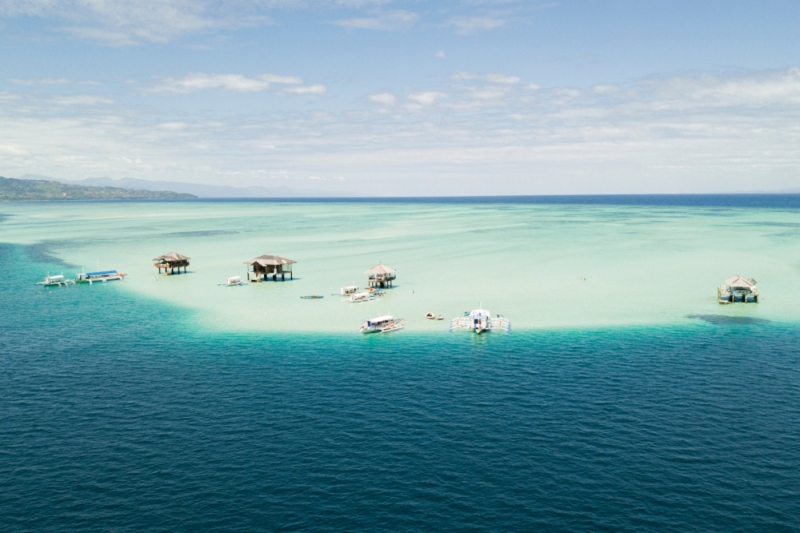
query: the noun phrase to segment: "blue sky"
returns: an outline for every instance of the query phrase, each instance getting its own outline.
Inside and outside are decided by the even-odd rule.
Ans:
[[[206,1],[0,0],[0,176],[36,174],[71,179],[104,176],[219,184],[277,186],[377,195],[634,193],[800,190],[800,38],[796,37],[799,2],[575,0],[556,1],[472,0],[457,1],[327,0]]]

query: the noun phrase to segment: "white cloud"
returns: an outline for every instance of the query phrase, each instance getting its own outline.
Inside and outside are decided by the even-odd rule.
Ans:
[[[22,85],[62,85],[69,84],[70,80],[66,78],[37,78],[27,79],[13,78],[5,80],[10,83]]]
[[[350,28],[376,30],[381,31],[395,31],[408,29],[414,25],[419,19],[419,15],[412,12],[400,10],[396,10],[379,14],[379,15],[371,17],[353,18],[334,21],[334,24],[344,27]]]
[[[621,89],[619,86],[611,84],[601,84],[593,86],[593,91],[598,94],[608,94],[617,92]]]
[[[444,25],[455,29],[457,33],[464,34],[469,34],[481,30],[491,30],[505,25],[508,22],[504,19],[493,16],[457,16],[449,19]]]
[[[173,131],[180,131],[186,129],[187,125],[185,122],[163,122],[165,123],[158,124],[157,127],[164,130]]]
[[[284,108],[250,114],[219,111],[213,122],[177,108],[159,110],[118,101],[111,106],[53,108],[52,97],[21,88],[20,95],[0,92],[0,101],[13,99],[13,105],[0,105],[0,166],[8,176],[35,173],[70,178],[104,175],[212,183],[231,182],[247,186],[276,182],[284,172],[298,183],[337,187],[336,176],[347,176],[347,185],[366,194],[384,194],[387,180],[393,181],[392,194],[448,194],[461,189],[477,194],[503,194],[591,192],[709,192],[725,190],[774,190],[800,187],[800,91],[797,68],[735,76],[681,76],[645,80],[621,87],[610,97],[591,86],[570,88],[540,87],[534,97],[524,83],[452,83],[445,93],[437,86],[421,87],[389,108],[363,109],[363,101],[352,109],[329,111]],[[497,98],[477,98],[476,92],[495,90]],[[378,105],[388,92],[366,95]],[[300,83],[271,87],[277,89],[306,87]]]
[[[446,57],[446,55],[444,51],[440,50],[436,52],[435,56],[440,59],[445,59]]]
[[[510,76],[499,73],[477,74],[466,72],[458,72],[451,75],[451,79],[456,80],[474,80],[483,81],[488,83],[510,85],[518,84],[521,80],[518,76]]]
[[[423,105],[430,105],[434,103],[437,99],[446,98],[448,94],[441,92],[429,91],[427,92],[423,92],[413,93],[408,96],[409,100],[417,103]]]
[[[342,7],[349,8],[359,8],[369,6],[383,5],[391,3],[392,0],[335,0],[335,5]]]
[[[252,78],[236,74],[217,74],[193,73],[181,78],[167,78],[158,85],[149,89],[149,92],[187,93],[207,89],[224,89],[245,92],[256,92],[268,90],[274,84],[301,84],[302,80],[298,77],[284,76],[278,76],[270,74],[265,74]]]
[[[82,38],[100,41],[114,45],[129,45],[144,41],[157,42],[167,42],[183,35],[199,32],[247,27],[271,23],[272,19],[264,13],[265,9],[287,5],[299,5],[299,2],[286,1],[234,2],[218,2],[211,0],[3,0],[0,4],[0,16],[35,16],[62,22],[62,30]]]
[[[318,95],[323,94],[327,92],[326,86],[319,84],[310,86],[294,87],[285,88],[284,92],[295,94],[306,95]]]
[[[113,100],[109,98],[93,95],[80,94],[76,95],[64,95],[56,96],[52,99],[55,104],[63,106],[82,105],[93,105],[104,104],[109,105],[113,104]]]
[[[388,93],[377,93],[368,95],[368,99],[373,102],[385,105],[395,105],[396,101],[396,97],[392,94]]]
[[[655,91],[660,95],[669,99],[686,100],[715,106],[749,105],[800,104],[800,68],[791,68],[784,71],[772,71],[755,75],[721,78],[708,75],[692,77],[675,77],[665,80],[656,80],[641,84]]]

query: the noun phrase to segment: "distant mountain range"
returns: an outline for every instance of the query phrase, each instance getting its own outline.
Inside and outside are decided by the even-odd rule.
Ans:
[[[198,197],[190,194],[167,191],[135,190],[117,187],[107,187],[72,185],[53,180],[41,179],[17,179],[0,177],[0,201],[55,201],[88,200],[173,199],[189,199]]]
[[[292,189],[286,186],[274,187],[241,187],[206,185],[201,184],[165,181],[151,181],[132,178],[113,179],[108,177],[87,178],[82,180],[66,180],[34,175],[25,175],[20,179],[54,180],[65,184],[94,187],[113,187],[133,190],[166,191],[189,194],[201,198],[301,198],[355,196],[345,193],[314,189]]]

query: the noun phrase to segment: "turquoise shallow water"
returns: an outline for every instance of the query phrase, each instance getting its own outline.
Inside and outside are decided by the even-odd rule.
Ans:
[[[38,292],[30,284],[42,271],[68,268],[50,254],[59,245],[0,245],[0,522],[7,531],[254,531],[502,531],[796,531],[800,526],[800,335],[794,321],[717,310],[671,324],[519,330],[508,336],[443,335],[410,328],[402,334],[365,338],[349,333],[284,333],[207,328],[203,310],[177,306],[121,284]]]
[[[406,319],[406,333],[446,334],[447,323],[424,320],[427,311],[453,318],[479,306],[510,318],[515,331],[637,326],[689,325],[692,316],[720,314],[727,317],[800,322],[800,284],[794,283],[800,273],[800,209],[777,196],[771,209],[762,197],[753,197],[751,206],[720,202],[703,205],[654,204],[653,198],[639,205],[442,202],[165,202],[1,205],[0,212],[8,216],[0,226],[0,242],[40,246],[65,263],[50,273],[115,268],[129,273],[122,289],[193,314],[198,328],[223,332],[300,332],[353,333],[365,318],[390,313]],[[227,288],[218,286],[229,276],[245,274],[244,261],[262,254],[277,254],[297,260],[294,281]],[[341,286],[366,283],[365,271],[381,261],[399,272],[395,288],[379,302],[356,306],[336,297]],[[736,274],[758,279],[764,305],[720,307],[716,302],[716,285]],[[193,258],[188,276],[159,277],[150,259],[173,250]],[[51,270],[43,265],[24,282],[31,287]],[[300,295],[323,294],[324,300],[300,300]]]

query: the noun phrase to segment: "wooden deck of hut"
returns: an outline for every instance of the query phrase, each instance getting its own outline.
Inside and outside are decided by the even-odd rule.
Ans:
[[[165,275],[172,275],[181,272],[181,268],[183,269],[183,273],[186,273],[190,258],[174,252],[168,253],[153,259],[154,263],[154,267],[157,267],[160,275],[163,268]]]
[[[380,264],[365,272],[368,276],[368,283],[370,287],[381,288],[391,287],[393,282],[396,278],[396,271],[390,267]]]
[[[286,273],[290,273],[290,279],[293,279],[292,266],[296,261],[278,256],[272,255],[263,255],[245,262],[249,267],[247,274],[247,279],[252,282],[269,281],[269,275],[273,275],[273,281],[277,281],[278,274],[284,282]]]

